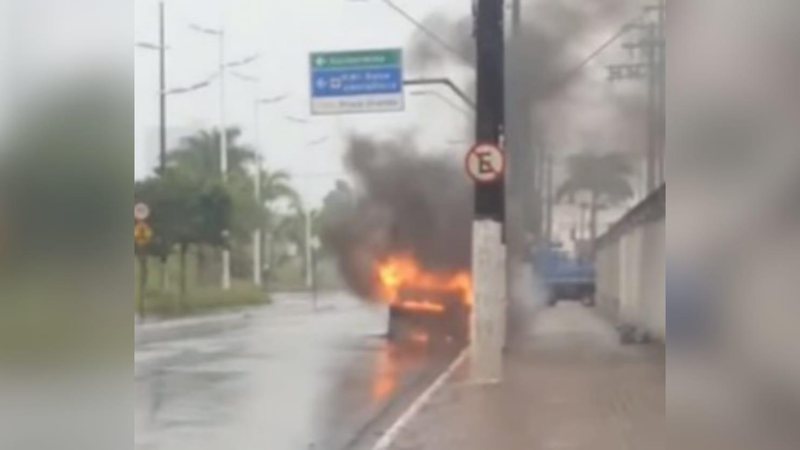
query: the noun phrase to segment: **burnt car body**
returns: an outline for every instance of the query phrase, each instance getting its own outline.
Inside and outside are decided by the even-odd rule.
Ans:
[[[457,291],[437,291],[410,289],[401,289],[397,300],[389,306],[388,337],[391,341],[399,342],[413,340],[420,337],[430,342],[463,344],[469,341],[469,326],[470,308],[462,299],[461,293]]]

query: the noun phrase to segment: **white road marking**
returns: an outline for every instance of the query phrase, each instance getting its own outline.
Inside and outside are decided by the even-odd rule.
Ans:
[[[373,450],[387,450],[393,443],[399,434],[416,415],[423,406],[429,402],[434,393],[440,389],[443,384],[447,381],[458,366],[462,364],[468,353],[468,348],[465,348],[459,355],[448,367],[409,407],[382,435],[381,437],[373,447]]]

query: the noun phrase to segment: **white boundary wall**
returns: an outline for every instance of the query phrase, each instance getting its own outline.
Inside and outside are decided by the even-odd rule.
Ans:
[[[647,331],[652,337],[664,341],[666,336],[665,291],[665,186],[630,211],[599,240],[595,259],[597,275],[596,280],[596,305],[603,314],[619,325],[632,325],[639,329]]]

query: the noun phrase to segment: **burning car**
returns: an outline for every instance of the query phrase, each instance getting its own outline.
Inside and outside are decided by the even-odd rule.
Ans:
[[[379,285],[378,296],[389,305],[388,338],[394,341],[428,341],[464,343],[469,340],[469,321],[472,298],[472,282],[469,274],[466,270],[437,272],[424,270],[412,256],[398,256],[389,258],[380,264],[377,271]]]

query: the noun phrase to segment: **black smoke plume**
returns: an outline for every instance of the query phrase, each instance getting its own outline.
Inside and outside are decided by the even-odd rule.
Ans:
[[[373,295],[375,263],[390,254],[411,253],[428,269],[460,269],[469,267],[472,193],[459,159],[421,155],[410,137],[381,141],[355,135],[351,140],[345,159],[355,179],[354,188],[342,182],[327,200],[322,233],[328,247],[336,252],[342,275],[355,292],[366,299]],[[552,152],[569,152],[583,149],[553,148],[551,136],[563,134],[564,121],[552,120],[557,115],[578,116],[589,100],[576,87],[589,81],[572,71],[586,54],[581,45],[587,38],[620,26],[641,6],[638,0],[523,0],[523,21],[506,48],[507,127],[506,144],[509,160],[508,238],[510,251],[522,251],[522,231],[536,233],[540,221],[535,182],[541,166],[538,155],[545,146]],[[465,68],[475,67],[475,49],[472,16],[454,19],[436,13],[422,22],[448,44],[446,48],[421,32],[412,38],[408,55],[409,76],[444,76],[455,64]],[[590,136],[585,143],[594,147],[619,144],[600,142],[603,137]],[[609,102],[609,109],[619,112],[623,102]],[[474,81],[463,87],[469,92],[474,92]]]
[[[540,186],[543,165],[541,156],[544,151],[561,154],[586,150],[642,152],[642,140],[637,138],[644,128],[641,118],[641,108],[629,108],[641,102],[642,96],[622,100],[613,95],[603,95],[605,87],[585,77],[589,70],[577,70],[588,52],[585,43],[614,32],[642,9],[640,0],[520,0],[522,15],[517,28],[508,14],[506,23],[509,37],[506,42],[506,148],[510,161],[507,181],[510,248],[512,252],[520,249],[523,233],[539,234],[541,221]],[[448,72],[454,64],[473,69],[475,59],[474,22],[472,17],[454,18],[438,13],[425,18],[422,23],[448,43],[447,49],[421,32],[412,37],[409,67],[426,75]],[[590,124],[584,124],[587,110],[597,109],[598,97],[602,97],[602,116]],[[464,87],[474,91],[474,82]],[[563,136],[578,137],[565,140]],[[618,136],[627,137],[623,142]]]
[[[322,235],[326,245],[335,251],[341,273],[351,289],[366,300],[374,295],[374,265],[391,254],[412,254],[425,269],[437,271],[448,271],[468,268],[470,263],[470,234],[472,195],[469,183],[458,158],[420,154],[409,136],[393,140],[378,141],[364,136],[352,136],[345,159],[355,184],[352,188],[342,182],[326,200],[326,216],[323,222]]]

